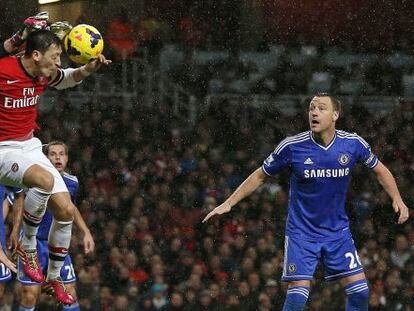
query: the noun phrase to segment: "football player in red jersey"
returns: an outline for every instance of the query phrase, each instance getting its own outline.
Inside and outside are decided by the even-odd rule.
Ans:
[[[61,41],[54,33],[48,30],[42,29],[30,33],[27,37],[24,55],[20,56],[8,56],[0,59],[0,182],[8,185],[29,188],[25,200],[23,218],[23,237],[16,250],[23,265],[24,273],[34,281],[41,283],[52,291],[58,302],[64,304],[72,304],[76,301],[66,290],[59,276],[65,258],[70,244],[74,207],[65,184],[61,176],[42,152],[42,143],[32,133],[39,128],[36,123],[38,99],[47,86],[51,86],[57,89],[62,89],[75,86],[103,65],[112,63],[102,55],[82,67],[62,69],[60,57],[62,52]],[[54,217],[49,236],[49,262],[46,280],[44,277],[38,259],[36,249],[36,236],[39,224],[44,214],[47,204]],[[5,255],[0,253],[0,261],[4,262],[11,270],[16,271],[15,265],[9,261]],[[3,48],[3,53],[9,51],[6,44],[0,43]]]

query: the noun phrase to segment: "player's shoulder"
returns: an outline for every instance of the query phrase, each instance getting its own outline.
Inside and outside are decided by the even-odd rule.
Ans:
[[[5,56],[7,57],[0,58],[0,67],[3,69],[2,72],[8,72],[13,71],[19,66],[18,64],[17,57],[15,56]]]
[[[309,139],[311,138],[310,131],[305,131],[292,136],[287,136],[280,144],[284,143],[285,144],[293,144],[308,140]]]
[[[74,183],[79,183],[78,178],[74,175],[72,175],[66,172],[63,173],[63,178]]]
[[[279,143],[274,152],[279,153],[284,149],[289,146],[304,143],[309,140],[311,139],[310,131],[305,131],[292,136],[289,136],[284,139]]]
[[[5,65],[13,65],[18,64],[17,59],[17,57],[15,56],[6,56],[1,58],[0,59],[0,64]]]
[[[17,60],[17,57],[12,55],[7,55],[9,56],[1,57],[0,60],[2,62],[11,62]]]
[[[363,145],[364,147],[369,148],[369,144],[360,136],[355,132],[349,132],[342,130],[336,130],[337,137],[343,140],[344,140],[348,141],[352,143],[359,143]]]

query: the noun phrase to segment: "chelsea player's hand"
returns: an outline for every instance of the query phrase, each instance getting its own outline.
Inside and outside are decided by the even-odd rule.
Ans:
[[[226,201],[214,209],[209,213],[207,215],[203,220],[202,223],[204,223],[213,216],[215,215],[219,215],[230,212],[231,210],[231,204]]]
[[[409,217],[409,211],[407,207],[400,197],[398,198],[393,200],[393,208],[398,217],[397,223],[400,224],[404,223]]]

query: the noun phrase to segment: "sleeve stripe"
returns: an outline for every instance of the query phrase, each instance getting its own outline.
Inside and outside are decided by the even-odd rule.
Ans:
[[[298,141],[305,138],[306,139],[310,138],[309,137],[309,132],[305,132],[291,137],[288,137],[281,141],[274,151],[274,153],[279,154],[283,149],[285,144],[289,144],[289,143]]]
[[[63,70],[62,69],[58,69],[58,73],[55,78],[55,79],[48,84],[51,86],[55,86],[57,85],[64,79],[65,75]]]
[[[274,153],[279,154],[283,151],[283,149],[289,145],[302,142],[310,139],[310,137],[303,137],[305,138],[291,140],[287,141],[281,141],[283,142],[279,144],[279,146],[275,149]]]
[[[355,139],[359,141],[364,147],[368,149],[370,148],[368,143],[363,139],[360,136],[356,135],[349,135],[339,134],[338,132],[338,137],[342,138],[351,139]]]
[[[341,130],[337,130],[337,133],[341,136],[339,137],[346,138],[352,138],[357,139],[367,148],[369,148],[369,145],[362,137],[355,133],[351,133]]]
[[[378,162],[378,158],[376,158],[374,164],[372,165],[367,166],[372,169],[377,166]]]
[[[264,165],[262,165],[262,169],[266,175],[271,176],[272,178],[273,174],[272,176],[268,171],[267,173],[266,169]]]
[[[64,171],[64,176],[67,178],[72,180],[78,183],[78,178],[76,176],[69,174],[65,172]]]

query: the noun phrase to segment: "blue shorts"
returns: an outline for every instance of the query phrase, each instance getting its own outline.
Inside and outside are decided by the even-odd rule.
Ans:
[[[10,269],[6,267],[3,263],[0,263],[0,283],[4,283],[10,281],[12,277],[12,275]]]
[[[3,263],[0,263],[0,283],[4,283],[9,281],[10,279],[11,281],[12,275],[10,269],[6,267]],[[3,230],[0,231],[0,237],[2,245],[3,246],[7,245],[6,244],[6,240],[5,231],[3,227]],[[6,251],[5,247],[2,247],[5,254],[7,254],[7,249]]]
[[[71,283],[76,282],[76,277],[72,263],[70,255],[67,255],[65,258],[64,265],[63,265],[60,273],[63,283]],[[37,248],[38,256],[40,264],[43,269],[45,276],[47,270],[49,257],[48,244],[48,240],[37,240]],[[33,285],[31,284],[39,285],[39,283],[33,281],[24,273],[23,269],[23,265],[19,257],[17,267],[18,269],[17,278],[20,283],[27,285]]]
[[[321,261],[323,268],[326,281],[332,281],[363,272],[363,269],[355,247],[354,242],[351,236],[346,236],[334,241],[316,242],[299,239],[294,238],[290,236],[285,236],[285,249],[282,281],[307,280],[312,280],[314,273],[319,262]]]

